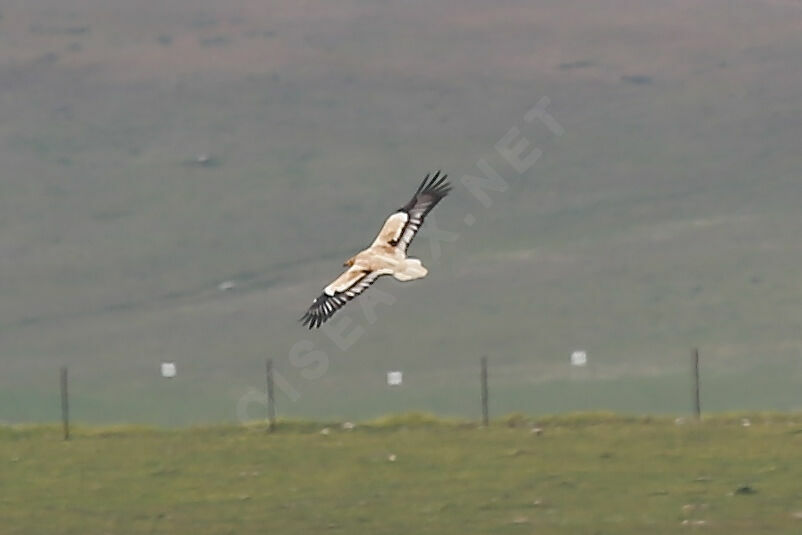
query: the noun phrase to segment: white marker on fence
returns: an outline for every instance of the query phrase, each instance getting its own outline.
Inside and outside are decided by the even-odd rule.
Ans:
[[[235,282],[231,280],[227,280],[218,284],[217,288],[221,291],[228,291],[232,290],[236,288],[236,282]]]
[[[587,365],[587,355],[586,351],[574,351],[571,356],[570,362],[572,366],[583,367]]]
[[[161,365],[161,373],[162,377],[167,378],[174,378],[177,373],[176,365],[172,362],[162,362]]]
[[[400,371],[391,371],[387,373],[387,384],[390,386],[398,386],[402,384],[403,378],[403,373]]]

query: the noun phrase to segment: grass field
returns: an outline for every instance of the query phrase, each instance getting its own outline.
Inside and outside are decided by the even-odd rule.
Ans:
[[[493,533],[628,534],[693,532],[725,534],[798,533],[802,530],[802,417],[798,414],[750,414],[708,417],[701,423],[677,423],[671,418],[626,417],[597,413],[546,417],[533,422],[518,414],[493,423],[487,430],[468,423],[441,421],[419,414],[389,417],[345,430],[340,424],[284,423],[270,436],[262,426],[214,427],[174,430],[87,427],[76,430],[70,442],[63,442],[56,426],[0,427],[0,515],[3,534],[186,534],[311,533],[440,534]]]

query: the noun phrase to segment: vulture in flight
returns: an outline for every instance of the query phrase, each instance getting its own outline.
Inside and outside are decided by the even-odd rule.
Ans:
[[[343,265],[349,268],[326,287],[321,295],[315,299],[300,321],[310,329],[319,327],[336,313],[339,309],[362,293],[383,275],[391,275],[400,281],[409,281],[424,277],[429,273],[418,258],[407,258],[407,249],[423,223],[425,216],[452,190],[446,176],[439,171],[432,176],[427,174],[410,201],[387,218],[376,238],[369,247],[347,260]]]

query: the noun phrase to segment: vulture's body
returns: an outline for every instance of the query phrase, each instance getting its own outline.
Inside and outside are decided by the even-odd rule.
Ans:
[[[348,302],[359,295],[381,276],[390,275],[400,281],[409,281],[424,277],[429,273],[419,259],[407,257],[407,248],[419,230],[426,215],[451,189],[446,176],[436,172],[433,177],[426,176],[413,197],[406,205],[388,217],[374,242],[367,248],[346,261],[344,265],[349,268],[323,290],[322,294],[316,299],[300,320],[311,329],[318,327]]]

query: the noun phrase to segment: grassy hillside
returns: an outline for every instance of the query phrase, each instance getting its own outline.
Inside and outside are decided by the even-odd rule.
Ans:
[[[796,415],[745,415],[750,425],[744,428],[741,416],[711,418],[700,424],[677,425],[670,419],[625,418],[596,414],[579,414],[539,420],[540,434],[531,432],[533,423],[516,416],[482,430],[470,424],[438,421],[419,415],[399,416],[345,430],[338,425],[285,423],[278,432],[268,436],[262,427],[215,427],[163,432],[144,428],[83,428],[67,443],[61,442],[56,427],[0,427],[0,461],[3,465],[1,509],[5,533],[168,533],[173,534],[365,532],[381,534],[406,533],[676,533],[682,528],[720,534],[799,533],[802,511],[799,488],[802,423]]]
[[[236,418],[237,402],[252,389],[262,390],[263,358],[271,356],[290,387],[281,389],[284,414],[312,417],[365,417],[410,407],[473,416],[476,363],[480,354],[491,355],[497,407],[530,412],[605,407],[634,411],[685,411],[688,350],[702,346],[709,404],[725,409],[799,408],[802,290],[799,284],[799,140],[802,133],[802,5],[792,1],[620,1],[386,2],[352,1],[333,7],[324,2],[160,2],[11,0],[0,11],[0,421],[53,420],[57,366],[70,365],[77,413],[83,420],[187,423]],[[344,350],[331,334],[304,332],[295,320],[353,252],[369,241],[385,215],[407,200],[425,171],[447,169],[458,187],[436,212],[437,226],[458,236],[435,251],[424,237],[412,247],[431,269],[431,277],[412,286],[383,281],[376,287],[395,296],[394,306],[378,306],[375,324],[357,306],[345,314],[365,332]],[[459,182],[484,157],[510,185],[485,208]],[[514,126],[544,155],[521,176],[493,147]],[[563,135],[523,116],[545,96]],[[402,368],[411,382],[398,396],[382,388],[384,372]],[[579,376],[566,365],[572,350],[587,349],[594,370]],[[295,345],[305,341],[326,354],[325,366],[310,365]],[[156,373],[161,360],[177,361],[180,379],[163,385]],[[224,280],[236,283],[230,292],[217,289]]]

